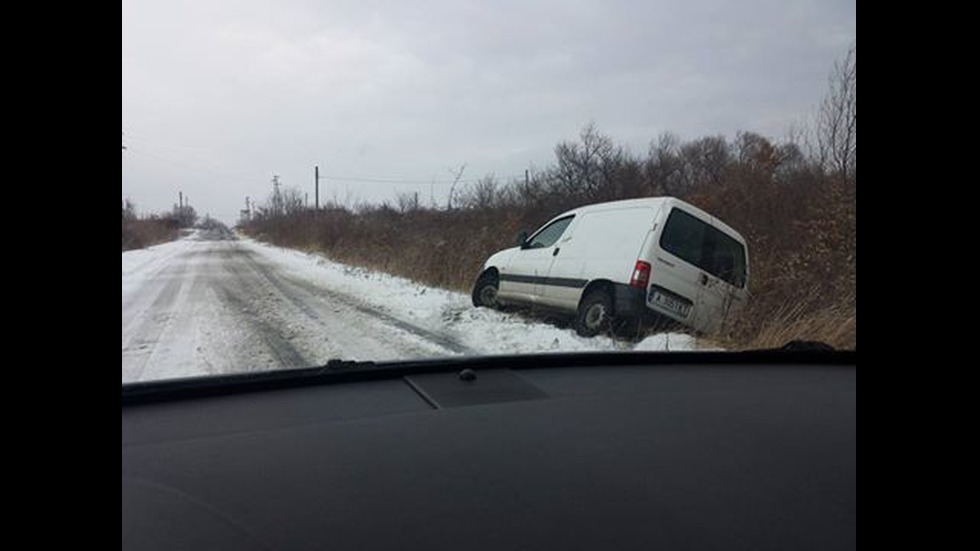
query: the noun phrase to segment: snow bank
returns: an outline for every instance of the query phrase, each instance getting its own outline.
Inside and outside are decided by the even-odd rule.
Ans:
[[[563,328],[518,314],[473,307],[469,295],[428,287],[400,277],[336,263],[318,255],[272,246],[242,237],[243,246],[251,248],[255,253],[268,258],[289,276],[299,278],[321,287],[353,297],[374,309],[379,310],[417,326],[449,336],[476,354],[503,354],[588,351],[671,351],[694,350],[696,342],[693,337],[680,333],[651,335],[638,343],[621,342],[604,336],[583,339],[570,328]]]

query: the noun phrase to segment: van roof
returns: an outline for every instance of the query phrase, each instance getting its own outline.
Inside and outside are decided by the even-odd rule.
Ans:
[[[586,212],[594,210],[603,210],[610,208],[646,207],[659,208],[664,202],[675,198],[669,197],[650,197],[644,198],[622,200],[600,203],[585,205],[568,212]]]
[[[652,197],[622,200],[585,205],[562,214],[563,216],[613,208],[645,207],[658,209],[665,204],[682,206],[710,219],[717,227],[738,238],[744,245],[745,241],[741,234],[716,217],[680,199],[670,196],[662,196],[658,197]]]

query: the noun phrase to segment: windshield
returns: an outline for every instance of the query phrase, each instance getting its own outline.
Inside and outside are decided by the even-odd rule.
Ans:
[[[841,349],[856,349],[856,4],[852,1],[830,3],[760,0],[748,4],[699,1],[568,3],[559,2],[217,1],[124,0],[122,7],[122,383],[319,366],[331,360],[393,361],[456,356],[582,352],[737,350],[781,347],[792,341],[815,341]]]

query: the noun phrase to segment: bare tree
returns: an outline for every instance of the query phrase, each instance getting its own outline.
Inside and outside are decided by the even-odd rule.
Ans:
[[[714,186],[721,185],[724,180],[724,172],[730,160],[730,153],[728,144],[723,136],[711,136],[698,139],[682,146],[680,152],[683,165],[686,184],[689,189],[696,189],[708,185]]]
[[[397,193],[397,200],[398,210],[402,213],[414,212],[420,209],[419,195],[417,191],[416,192],[406,193]]]
[[[124,199],[122,205],[122,220],[136,220],[137,218],[136,205],[132,201],[128,199]]]
[[[301,211],[305,210],[304,201],[304,194],[298,189],[292,187],[278,193],[278,204],[279,212],[288,216]]]
[[[774,174],[781,161],[780,153],[770,140],[758,134],[751,132],[739,132],[736,137],[735,148],[739,163],[744,167],[764,177],[769,177]]]
[[[616,146],[612,139],[597,130],[593,122],[584,127],[580,134],[578,142],[561,142],[555,149],[557,165],[551,173],[552,192],[580,200],[608,200],[616,197],[622,193],[617,187],[619,183],[618,178],[628,156],[622,147]]]
[[[479,209],[488,209],[497,206],[500,199],[500,193],[498,184],[495,178],[491,175],[480,179],[460,197],[460,203],[464,208]]]
[[[822,102],[817,117],[817,128],[816,132],[819,160],[824,168],[852,181],[856,178],[856,45],[849,49],[843,61],[836,61],[830,79],[830,91]]]
[[[454,175],[454,180],[451,186],[449,191],[449,195],[447,201],[447,210],[451,210],[453,207],[453,201],[456,187],[461,179],[462,175],[466,168],[467,164],[463,163],[454,173],[451,169],[450,172]]]
[[[679,155],[679,145],[680,141],[678,136],[668,132],[661,134],[656,142],[651,141],[647,158],[644,164],[644,174],[647,186],[651,194],[675,195],[680,193],[682,187],[683,173],[683,164]]]

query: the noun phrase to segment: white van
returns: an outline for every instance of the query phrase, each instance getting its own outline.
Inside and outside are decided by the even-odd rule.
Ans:
[[[518,246],[495,253],[485,263],[472,292],[474,306],[522,304],[576,314],[575,327],[579,335],[590,336],[606,331],[614,320],[665,317],[704,333],[716,332],[723,320],[745,305],[748,293],[749,267],[746,242],[740,234],[716,218],[674,197],[661,197],[618,201],[584,206],[556,216],[526,239],[522,232]]]

